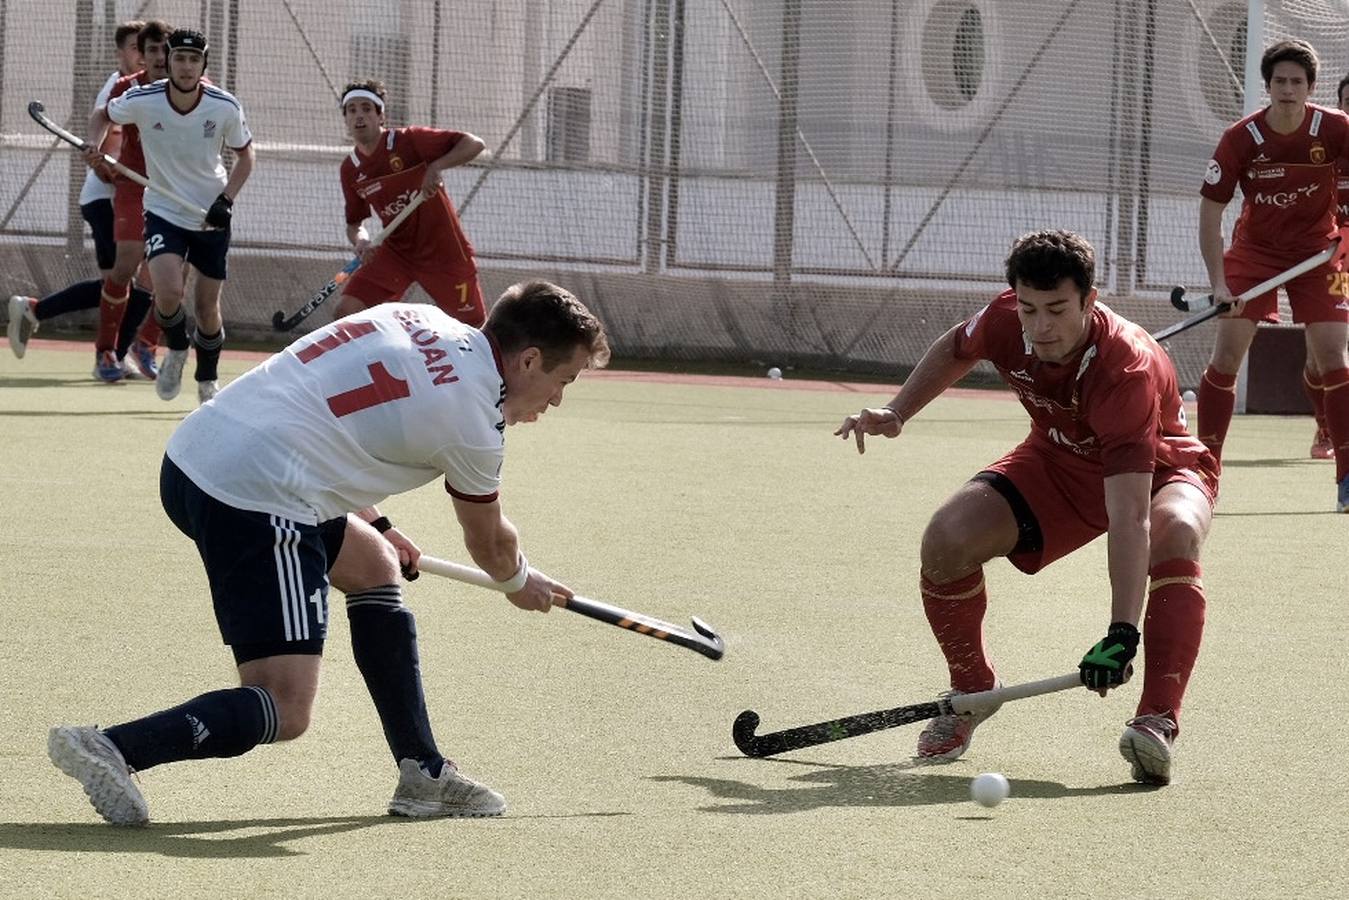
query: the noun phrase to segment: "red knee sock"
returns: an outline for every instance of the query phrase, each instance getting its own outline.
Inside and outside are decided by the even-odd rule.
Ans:
[[[1349,473],[1349,369],[1340,369],[1322,374],[1326,423],[1335,450],[1336,472],[1336,483],[1341,482]]]
[[[1219,372],[1209,365],[1201,380],[1197,400],[1197,419],[1196,430],[1198,439],[1207,446],[1216,458],[1221,459],[1222,446],[1233,415],[1236,393],[1235,389],[1236,375]]]
[[[117,282],[110,278],[104,278],[99,309],[99,322],[94,347],[100,352],[114,349],[123,318],[125,314],[130,284]]]
[[[923,576],[920,584],[925,614],[948,665],[952,688],[965,692],[983,691],[992,688],[997,678],[985,651],[982,623],[988,601],[982,568],[967,576],[944,584],[938,584]]]
[[[1143,631],[1143,648],[1145,664],[1144,683],[1136,714],[1168,714],[1178,723],[1184,693],[1199,651],[1205,617],[1206,601],[1202,584],[1200,563],[1185,559],[1172,559],[1154,565],[1150,571],[1151,580]]]
[[[1323,431],[1327,429],[1324,400],[1324,385],[1317,377],[1304,368],[1303,377],[1303,383],[1304,391],[1312,405],[1318,431]]]

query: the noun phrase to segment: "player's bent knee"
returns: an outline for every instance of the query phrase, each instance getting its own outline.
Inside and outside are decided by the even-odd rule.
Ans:
[[[1207,529],[1199,516],[1171,511],[1167,515],[1159,516],[1151,523],[1150,552],[1150,562],[1154,564],[1171,559],[1184,559],[1199,560]]]
[[[929,523],[923,534],[920,555],[922,572],[939,584],[964,576],[988,560],[978,549],[979,543],[968,529],[964,528],[958,516],[943,515],[939,513]]]

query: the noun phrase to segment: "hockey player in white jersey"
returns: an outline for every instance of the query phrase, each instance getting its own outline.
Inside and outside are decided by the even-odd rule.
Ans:
[[[232,383],[184,420],[169,441],[161,471],[161,500],[172,522],[196,543],[208,575],[217,622],[237,664],[241,687],[205,693],[175,708],[108,729],[62,726],[51,730],[48,749],[54,764],[81,781],[95,808],[111,823],[144,824],[149,810],[130,773],[177,760],[240,755],[261,743],[292,739],[306,730],[318,687],[330,582],[345,594],[354,654],[377,710],[400,775],[389,812],[416,817],[500,815],[506,806],[500,794],[462,775],[437,750],[423,697],[413,616],[403,604],[398,570],[414,578],[420,550],[379,513],[377,502],[442,477],[473,561],[492,576],[516,607],[547,612],[555,595],[571,598],[571,589],[530,568],[498,499],[506,426],[535,420],[562,400],[565,389],[586,369],[605,365],[610,353],[602,324],[568,291],[544,281],[514,285],[496,302],[481,332],[431,305],[386,304],[346,317],[300,339]]]
[[[179,391],[189,346],[196,346],[198,398],[203,403],[218,391],[217,368],[224,335],[219,299],[226,276],[233,202],[254,169],[255,154],[242,106],[233,95],[203,80],[209,50],[205,36],[195,30],[177,29],[167,37],[169,78],[129,90],[91,117],[90,144],[96,147],[110,123],[137,125],[144,152],[149,182],[169,191],[147,190],[144,195],[146,256],[155,290],[155,313],[169,347],[155,383],[159,397],[171,400]],[[197,269],[194,303],[195,327],[190,339],[182,303],[187,264]],[[237,154],[234,168],[227,173],[221,153],[226,145]]]

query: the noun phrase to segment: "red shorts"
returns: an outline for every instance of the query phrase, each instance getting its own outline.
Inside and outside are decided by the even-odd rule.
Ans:
[[[344,287],[343,295],[352,297],[368,307],[381,303],[400,299],[413,282],[419,284],[439,307],[448,314],[474,327],[479,327],[485,322],[486,310],[475,267],[471,261],[459,267],[417,267],[386,245],[377,248],[371,259],[360,266]]]
[[[1099,465],[1081,463],[1065,454],[1051,454],[1028,440],[985,469],[1004,476],[1021,496],[1038,526],[1042,540],[1039,548],[1019,547],[1007,557],[1021,571],[1032,574],[1085,545],[1108,530],[1103,479]],[[1167,484],[1181,482],[1193,485],[1203,493],[1212,509],[1218,493],[1218,472],[1200,464],[1193,468],[1158,469],[1153,476],[1152,489],[1153,495]],[[1024,536],[1028,524],[1018,521]]]
[[[119,243],[126,242],[143,242],[145,226],[143,208],[144,187],[128,179],[120,178],[116,182],[113,202],[114,210],[114,240]]]
[[[1335,322],[1349,322],[1349,272],[1338,271],[1329,262],[1294,279],[1283,286],[1287,293],[1294,323]],[[1228,289],[1233,295],[1237,295],[1286,270],[1301,260],[1273,260],[1229,251],[1224,258],[1225,273]],[[1246,303],[1240,317],[1252,321],[1279,322],[1276,297],[1277,291],[1270,291]]]

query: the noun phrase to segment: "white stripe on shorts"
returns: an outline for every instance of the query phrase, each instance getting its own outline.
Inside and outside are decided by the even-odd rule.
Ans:
[[[309,623],[305,613],[302,576],[298,551],[300,535],[293,522],[272,514],[270,521],[276,533],[274,552],[277,568],[278,587],[281,598],[285,640],[309,640]]]

